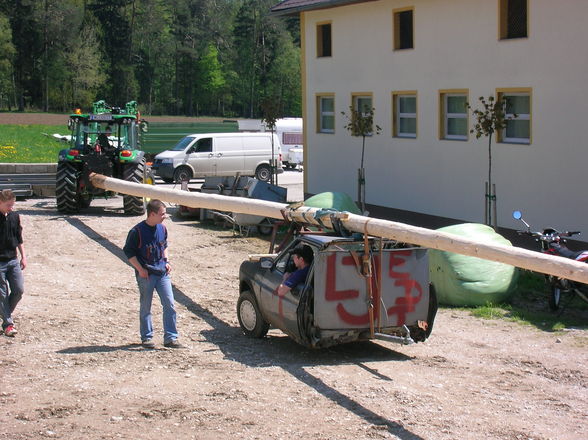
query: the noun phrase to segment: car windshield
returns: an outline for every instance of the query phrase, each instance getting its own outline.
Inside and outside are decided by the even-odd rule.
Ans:
[[[172,151],[183,151],[189,144],[193,142],[194,138],[189,136],[182,138],[172,149]]]

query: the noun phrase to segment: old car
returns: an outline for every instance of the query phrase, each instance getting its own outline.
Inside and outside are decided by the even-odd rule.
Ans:
[[[240,265],[240,293],[237,303],[237,315],[243,334],[255,338],[263,338],[271,326],[279,329],[304,346],[316,348],[360,340],[381,339],[407,344],[426,340],[431,333],[437,309],[437,301],[433,286],[429,284],[429,270],[427,249],[371,238],[346,238],[333,235],[298,235],[278,254],[254,257]],[[279,295],[278,288],[286,272],[292,271],[292,250],[301,245],[310,246],[314,256],[305,282],[297,286],[285,294]]]

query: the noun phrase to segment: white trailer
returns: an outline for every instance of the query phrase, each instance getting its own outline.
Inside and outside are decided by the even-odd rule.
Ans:
[[[284,167],[294,169],[303,165],[303,118],[282,118],[277,120],[275,129],[282,146],[282,162]]]
[[[295,117],[281,118],[276,120],[275,130],[282,148],[282,163],[285,169],[290,169],[301,168],[303,164],[303,119]],[[262,131],[269,131],[264,121],[257,119],[243,119],[238,121],[239,131],[253,132]]]

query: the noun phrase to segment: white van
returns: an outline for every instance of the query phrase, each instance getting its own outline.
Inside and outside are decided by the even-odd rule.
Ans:
[[[239,173],[244,176],[254,176],[261,181],[269,181],[271,176],[270,161],[273,153],[278,174],[283,172],[281,161],[281,146],[277,135],[273,134],[273,147],[271,133],[263,132],[261,133],[217,133],[195,134],[184,137],[172,148],[156,155],[152,168],[157,176],[161,177],[167,183],[189,180],[195,177],[201,178],[211,176],[233,176]]]

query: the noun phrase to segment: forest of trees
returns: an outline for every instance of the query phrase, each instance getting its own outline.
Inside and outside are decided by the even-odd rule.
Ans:
[[[68,112],[75,107],[88,108],[93,101],[101,98],[113,105],[121,105],[131,100],[138,101],[143,113],[193,116],[210,115],[228,117],[259,117],[263,102],[273,102],[281,116],[299,116],[301,112],[300,67],[300,40],[298,19],[269,16],[269,9],[279,0],[0,0],[0,110],[30,110]]]

